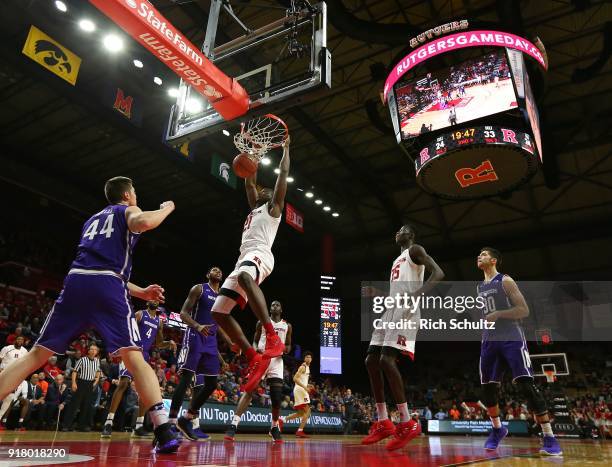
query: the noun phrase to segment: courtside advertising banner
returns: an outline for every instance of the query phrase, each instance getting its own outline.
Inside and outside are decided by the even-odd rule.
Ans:
[[[248,110],[249,100],[247,93],[235,80],[227,76],[214,65],[201,53],[199,48],[194,45],[165,18],[156,9],[151,3],[145,0],[91,0],[89,1],[155,56],[164,63],[185,82],[207,98],[224,119],[232,119],[242,115]]]
[[[503,47],[520,51],[534,58],[546,70],[547,65],[539,49],[530,41],[510,33],[490,30],[478,30],[453,34],[433,41],[420,47],[407,55],[395,66],[387,78],[384,88],[384,99],[386,100],[388,92],[399,79],[412,68],[435,56],[451,51],[469,47]]]
[[[47,69],[56,75],[74,86],[77,79],[81,63],[81,58],[43,32],[34,26],[31,27],[22,51],[27,56]]]
[[[231,422],[237,406],[229,404],[207,403],[200,408],[199,416],[202,429],[207,430],[224,430]],[[319,433],[338,433],[343,431],[342,415],[338,413],[324,413],[312,412],[305,427],[307,431]],[[240,428],[246,431],[269,431],[272,419],[271,408],[249,407],[241,417]],[[284,422],[284,431],[293,432],[299,427],[301,419],[298,418]],[[190,402],[184,401],[181,411],[182,416],[187,410]],[[169,411],[171,399],[164,399],[164,405]],[[286,416],[294,412],[283,408],[281,415]]]
[[[491,429],[491,420],[428,420],[428,434],[488,434]],[[512,420],[508,421],[502,421],[503,426],[507,427],[510,434],[515,435],[523,435],[527,436],[529,434],[528,427],[528,422],[523,420]]]

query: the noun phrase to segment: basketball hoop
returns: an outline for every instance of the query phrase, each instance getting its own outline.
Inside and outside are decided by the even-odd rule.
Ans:
[[[287,139],[289,134],[287,125],[278,117],[272,114],[267,114],[241,124],[241,131],[234,136],[234,143],[239,152],[248,156],[257,162],[270,150],[276,148],[281,147]]]
[[[548,383],[554,383],[556,380],[555,370],[544,370],[544,374]]]

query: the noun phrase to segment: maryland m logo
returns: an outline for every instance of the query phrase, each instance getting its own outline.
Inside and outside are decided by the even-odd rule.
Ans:
[[[113,107],[115,109],[121,113],[128,118],[131,119],[132,108],[133,100],[133,96],[124,96],[124,91],[118,87],[115,100]]]

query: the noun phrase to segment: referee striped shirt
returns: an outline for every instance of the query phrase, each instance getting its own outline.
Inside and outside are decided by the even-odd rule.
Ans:
[[[77,373],[77,378],[88,381],[94,381],[96,374],[100,369],[100,362],[98,358],[91,359],[88,357],[81,357],[78,361],[74,369]]]

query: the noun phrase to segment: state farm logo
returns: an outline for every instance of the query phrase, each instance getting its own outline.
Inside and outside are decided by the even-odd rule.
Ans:
[[[135,0],[126,0],[126,4],[130,7],[134,9],[138,8],[137,7],[137,4]]]

